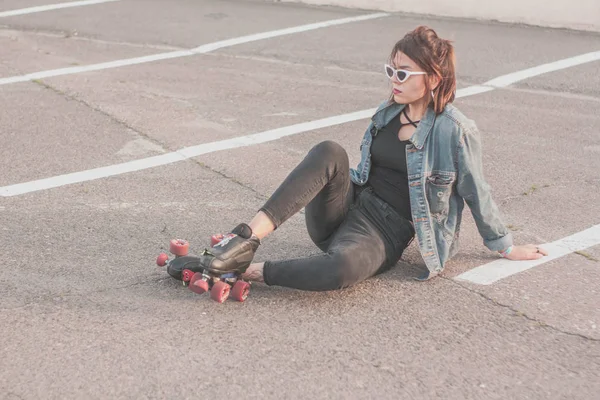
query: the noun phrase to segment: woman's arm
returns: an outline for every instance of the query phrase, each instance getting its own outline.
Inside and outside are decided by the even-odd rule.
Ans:
[[[485,246],[491,250],[498,251],[504,257],[515,260],[534,259],[540,258],[548,253],[536,245],[514,246],[512,235],[502,221],[499,210],[491,195],[491,189],[485,179],[483,171],[481,141],[478,129],[474,126],[470,129],[462,132],[457,152],[458,173],[456,186],[458,193],[465,201],[471,210],[479,232],[483,239]]]

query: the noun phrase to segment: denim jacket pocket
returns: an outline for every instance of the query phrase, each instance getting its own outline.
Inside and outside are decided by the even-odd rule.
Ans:
[[[449,206],[449,201],[455,179],[455,175],[453,174],[444,175],[438,174],[433,174],[427,178],[426,187],[426,194],[430,209],[432,214],[438,214],[447,213]]]

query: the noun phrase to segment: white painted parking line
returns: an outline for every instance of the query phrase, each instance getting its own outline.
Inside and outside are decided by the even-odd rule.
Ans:
[[[45,5],[13,10],[8,11],[0,12],[0,17],[8,17],[28,14],[49,11],[60,9],[83,6],[112,2],[121,1],[119,0],[86,0],[84,1],[78,1]]]
[[[485,86],[475,85],[465,88],[461,89],[457,91],[457,96],[455,97],[466,97],[478,94],[487,93],[485,92],[493,91],[495,88],[489,86]]]
[[[374,13],[360,16],[331,20],[288,28],[255,34],[240,37],[207,44],[188,50],[175,51],[146,56],[117,60],[103,63],[57,69],[37,72],[24,75],[9,77],[0,79],[0,85],[3,85],[39,79],[115,68],[152,62],[156,61],[208,53],[223,48],[256,41],[287,35],[340,25],[385,17],[391,15],[387,13]]]
[[[537,260],[523,261],[514,261],[503,259],[497,260],[470,270],[454,278],[456,280],[465,281],[482,285],[489,285],[515,274],[522,272],[537,266],[554,260],[577,251],[580,251],[588,248],[600,244],[600,225],[596,225],[590,228],[559,240],[539,246],[547,250],[549,255]]]
[[[373,114],[374,109],[368,109],[351,113],[298,124],[240,137],[184,148],[172,153],[94,169],[57,176],[38,180],[0,187],[0,196],[9,197],[98,179],[151,168],[176,162],[200,155],[223,150],[249,146],[279,139],[283,137],[313,130],[368,118]],[[533,76],[530,71],[535,70],[538,75],[555,70],[559,64],[563,68],[581,64],[583,59],[587,62],[596,61],[594,57],[581,58],[581,56],[576,56],[577,63],[570,62],[566,59],[552,63],[554,69],[529,68],[527,74],[520,74],[521,71],[499,77],[504,79],[500,84],[508,82],[507,76],[511,76],[510,80],[513,84],[518,81],[517,76],[521,80]],[[495,90],[489,85],[494,79],[481,86],[473,86],[457,90],[456,98],[460,98]]]
[[[499,87],[505,87],[522,80],[543,74],[556,71],[591,62],[600,60],[600,51],[596,51],[545,64],[501,76],[484,83],[484,86]]]
[[[183,148],[177,151],[161,155],[110,166],[83,171],[4,187],[0,187],[0,195],[6,197],[20,195],[37,191],[69,185],[151,168],[181,161],[201,155],[224,150],[254,145],[271,141],[296,134],[367,118],[371,116],[375,109],[373,109],[321,119],[266,131],[250,135],[239,137]]]
[[[596,51],[560,60],[523,70],[497,77],[480,85],[473,86],[463,89],[465,95],[471,95],[483,93],[491,91],[497,88],[503,88],[520,81],[543,74],[556,71],[583,64],[600,60],[600,51]]]

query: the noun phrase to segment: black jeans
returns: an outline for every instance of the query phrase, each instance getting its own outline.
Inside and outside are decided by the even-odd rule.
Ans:
[[[343,147],[333,141],[324,141],[313,147],[301,163],[293,170],[260,210],[266,213],[277,227],[304,207],[308,233],[312,240],[324,253],[309,257],[280,261],[266,261],[264,267],[265,284],[314,291],[323,291],[345,288],[386,270],[398,262],[404,250],[412,240],[415,233],[412,223],[399,215],[395,210],[372,192],[371,188],[354,185],[350,180],[348,155]]]

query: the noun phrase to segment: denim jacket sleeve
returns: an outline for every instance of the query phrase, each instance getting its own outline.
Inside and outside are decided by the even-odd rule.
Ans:
[[[457,193],[465,200],[471,211],[485,246],[489,249],[495,251],[503,251],[511,245],[513,240],[512,235],[502,222],[499,210],[491,195],[491,189],[485,179],[483,171],[481,141],[477,128],[474,123],[472,126],[463,128],[457,150],[458,173],[457,178]]]
[[[350,168],[350,174],[353,179],[354,183],[362,184],[362,181],[361,181],[363,173],[365,161],[367,158],[369,151],[369,142],[371,131],[374,127],[373,122],[370,122],[362,138],[359,146],[359,150],[361,155],[360,160],[356,168]]]

